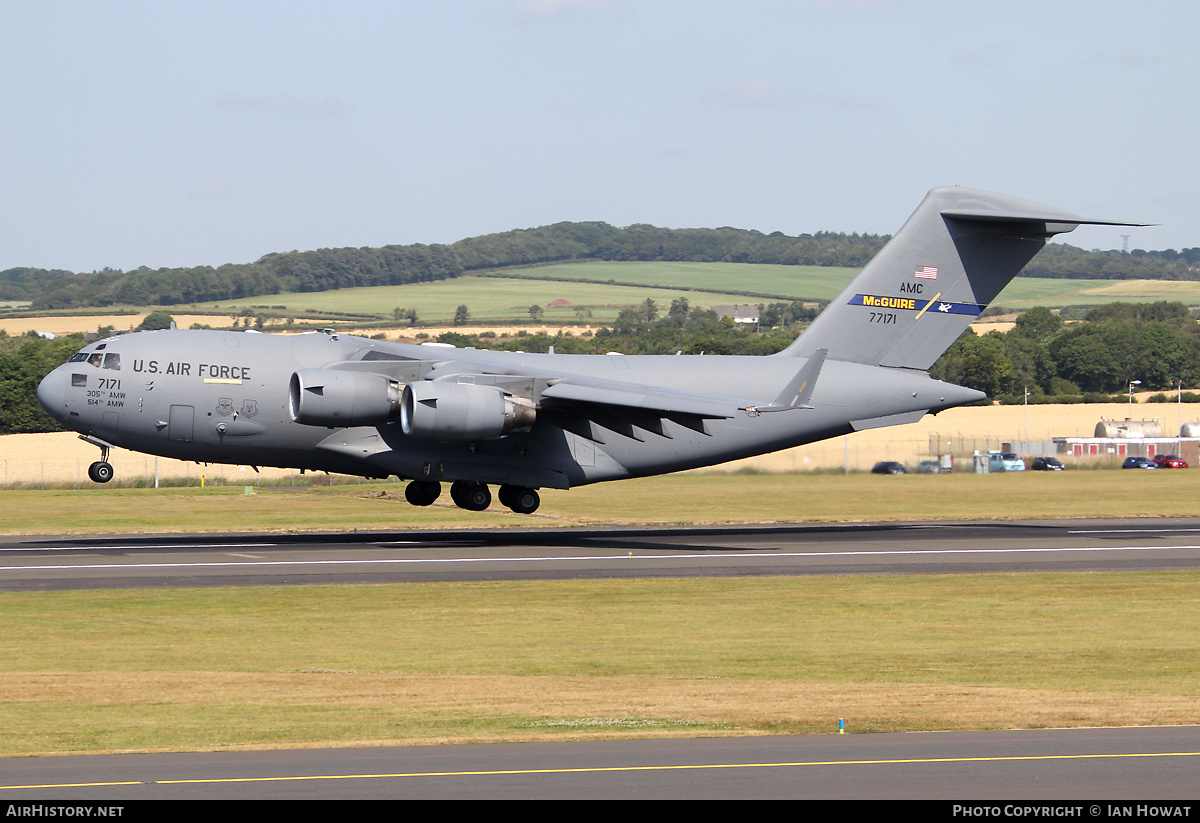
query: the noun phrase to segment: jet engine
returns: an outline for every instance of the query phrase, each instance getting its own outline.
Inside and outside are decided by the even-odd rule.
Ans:
[[[461,441],[496,438],[511,430],[530,426],[534,421],[537,412],[531,401],[511,396],[494,387],[482,385],[423,381],[406,385],[403,391],[400,416],[402,430],[405,434],[416,438],[446,441]]]
[[[321,369],[306,369],[293,372],[289,388],[289,408],[292,421],[306,425],[340,427],[381,424],[393,419],[400,414],[401,393],[399,384],[381,375],[368,373]]]

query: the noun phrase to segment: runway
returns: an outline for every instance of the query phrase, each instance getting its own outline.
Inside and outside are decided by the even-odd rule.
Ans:
[[[129,755],[120,756],[0,759],[0,802],[20,810],[22,802],[89,800],[106,804],[151,799],[729,799],[935,799],[998,810],[989,816],[1051,816],[1044,812],[1002,813],[1010,800],[1068,802],[1076,817],[1103,818],[1121,816],[1112,804],[1125,799],[1152,800],[1159,816],[1188,816],[1196,793],[1196,776],[1200,761],[1200,727],[1176,727],[731,738]]]
[[[1200,569],[1200,519],[1141,519],[935,523],[900,523],[424,531],[278,535],[240,534],[81,537],[77,536],[0,537],[0,591],[189,586],[306,585],[310,584],[712,576],[955,573],[1047,571]]]
[[[197,798],[871,798],[1081,800],[1088,817],[1118,816],[1109,803],[1125,798],[1184,799],[1195,797],[1200,756],[1200,728],[1196,727],[723,738],[0,759],[0,797],[5,803]],[[708,576],[878,574],[1200,569],[1200,519],[1140,519],[935,523],[897,523],[378,532],[278,535],[37,536],[0,538],[0,590],[19,591],[136,587],[240,586],[402,582]]]

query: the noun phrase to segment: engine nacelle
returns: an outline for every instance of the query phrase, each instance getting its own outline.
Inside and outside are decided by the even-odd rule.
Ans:
[[[386,423],[400,414],[401,393],[399,384],[381,375],[368,373],[321,369],[306,369],[293,372],[289,388],[289,409],[292,420],[305,425],[343,427]]]
[[[406,385],[403,392],[400,417],[403,432],[411,437],[444,441],[461,441],[496,438],[511,430],[532,425],[537,412],[531,401],[512,397],[493,387],[482,385],[423,381]]]

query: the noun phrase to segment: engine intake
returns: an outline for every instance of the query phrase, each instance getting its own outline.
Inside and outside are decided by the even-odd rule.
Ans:
[[[403,391],[400,416],[402,430],[405,434],[416,438],[446,441],[461,441],[496,438],[511,430],[531,426],[535,419],[537,411],[531,401],[510,396],[496,388],[482,385],[423,381],[406,385]]]
[[[368,373],[321,369],[307,369],[294,372],[289,385],[289,409],[292,420],[305,425],[336,427],[382,424],[400,415],[401,393],[399,384],[381,375]]]

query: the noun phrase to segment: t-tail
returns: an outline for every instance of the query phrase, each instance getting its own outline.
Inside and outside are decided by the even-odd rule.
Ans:
[[[1087,219],[1027,200],[991,192],[954,187],[934,188],[897,233],[798,339],[780,355],[807,358],[826,348],[829,360],[927,370],[1045,244],[1051,236],[1073,230],[1080,224],[1130,226],[1139,224]]]

